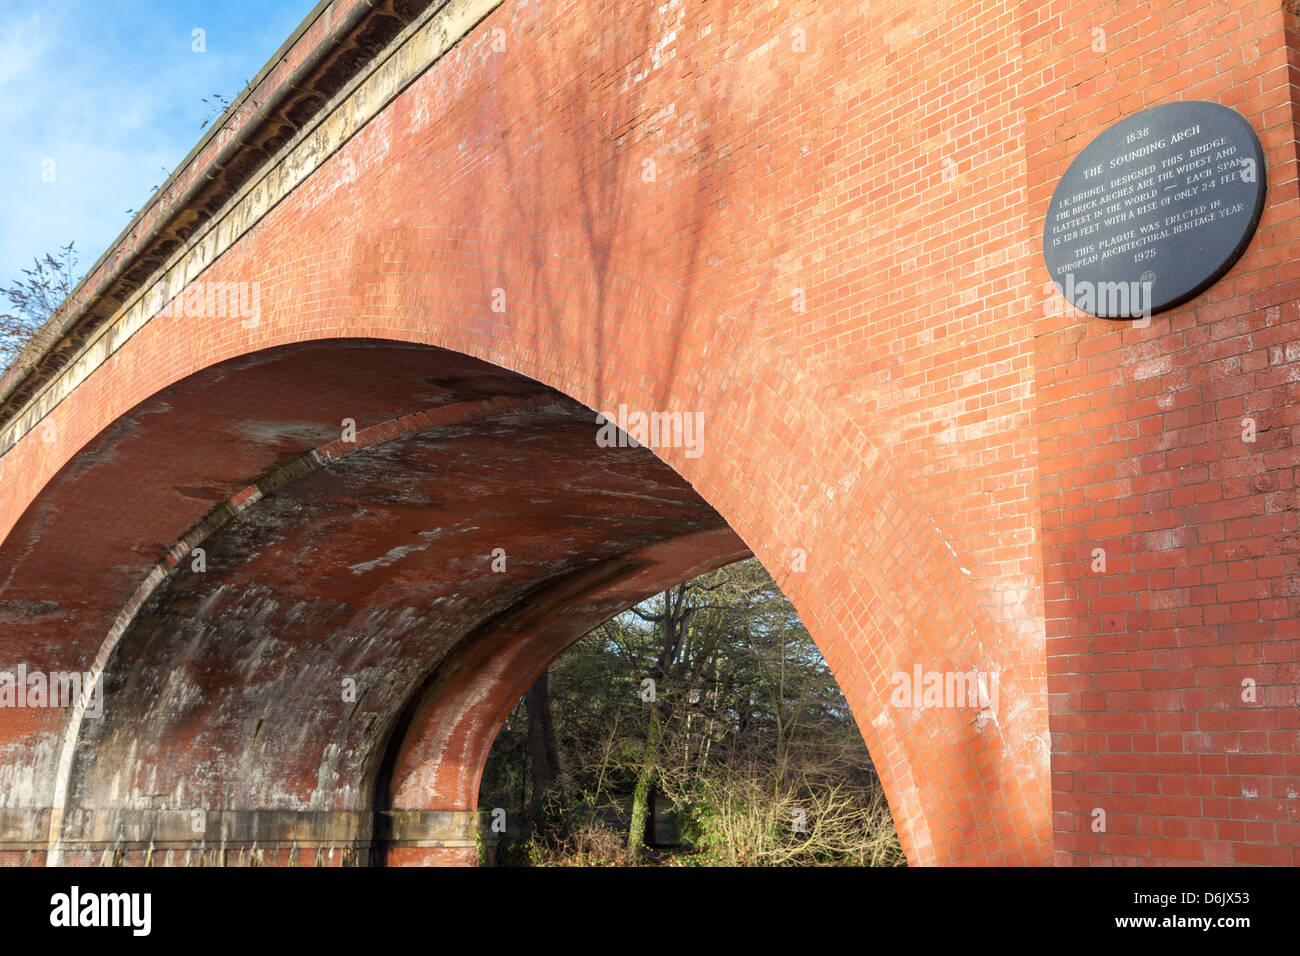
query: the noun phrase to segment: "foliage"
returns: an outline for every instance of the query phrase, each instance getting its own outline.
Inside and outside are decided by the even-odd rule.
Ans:
[[[0,370],[6,368],[67,297],[75,285],[74,271],[78,262],[74,244],[70,242],[55,254],[49,253],[35,260],[33,268],[23,270],[24,279],[13,281],[9,287],[0,291],[8,301],[13,312],[0,315]]]
[[[522,703],[512,713],[494,745],[482,782],[481,803],[505,807],[515,824],[497,861],[522,865],[640,863],[751,865],[812,864],[893,865],[903,862],[895,830],[857,726],[827,666],[791,606],[758,562],[750,560],[716,571],[657,596],[594,630],[554,663],[548,675],[560,773],[541,800],[528,794],[526,714]],[[654,794],[661,810],[675,809],[685,847],[675,848],[642,844],[643,822]],[[648,698],[647,677],[654,681],[653,701]]]
[[[204,129],[215,120],[224,114],[231,104],[231,98],[219,92],[214,92],[210,98],[201,96],[201,101],[208,106],[208,115],[200,125],[200,129]]]
[[[678,798],[691,801],[687,834],[698,850],[697,861],[713,865],[821,865],[844,864],[874,866],[902,865],[904,859],[882,790],[876,785],[861,785],[839,780],[814,765],[795,773],[783,772],[761,758],[750,764],[720,764],[696,778]]]

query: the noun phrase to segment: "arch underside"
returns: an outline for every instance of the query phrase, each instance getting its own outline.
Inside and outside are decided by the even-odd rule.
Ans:
[[[531,680],[564,648],[607,617],[679,580],[749,555],[747,548],[687,483],[643,447],[598,447],[595,413],[525,378],[437,348],[365,341],[328,341],[276,349],[224,364],[167,389],[109,429],[52,483],[10,539],[30,546],[5,549],[6,616],[56,648],[72,634],[107,634],[132,593],[142,601],[114,642],[79,641],[79,660],[48,660],[49,670],[88,670],[96,653],[104,660],[102,717],[86,716],[73,734],[50,721],[42,748],[10,748],[10,762],[45,756],[29,766],[30,800],[63,810],[45,837],[62,862],[91,862],[110,850],[127,854],[191,852],[193,843],[278,854],[349,848],[338,860],[364,861],[380,842],[423,862],[465,853],[465,820],[446,816],[473,811],[483,760],[500,723]],[[170,553],[169,573],[142,596],[137,585],[148,554]],[[397,776],[380,781],[381,768],[392,768],[412,713],[424,739],[401,749]],[[89,553],[74,569],[56,574],[73,547]],[[340,440],[344,418],[356,421],[356,441]],[[180,523],[198,513],[206,517],[169,542]],[[59,764],[60,732],[74,751]]]

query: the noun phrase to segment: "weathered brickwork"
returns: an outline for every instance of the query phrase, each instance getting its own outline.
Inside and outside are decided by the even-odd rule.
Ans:
[[[0,710],[5,858],[38,862],[70,833],[62,818],[81,806],[139,820],[192,799],[215,810],[332,813],[471,811],[494,731],[530,680],[587,626],[678,579],[753,552],[794,603],[840,681],[878,769],[912,863],[1300,862],[1294,468],[1291,445],[1300,272],[1290,256],[1296,225],[1291,17],[1273,3],[1186,4],[751,2],[461,2],[392,40],[383,68],[340,92],[257,175],[131,288],[61,366],[51,359],[9,390],[0,426],[15,443],[0,458],[0,665],[106,671],[108,717],[91,727],[58,710]],[[1268,156],[1269,206],[1247,254],[1215,288],[1141,328],[1066,312],[1049,292],[1038,239],[1053,186],[1073,156],[1105,126],[1147,105],[1205,98],[1238,108],[1259,132]],[[582,488],[592,503],[584,525],[565,526],[543,502],[497,521],[521,569],[507,586],[473,565],[494,547],[487,534],[389,557],[427,528],[443,490],[415,479],[443,467],[438,450],[458,461],[490,460],[494,501],[526,500],[529,487]],[[703,412],[705,448],[586,461],[569,427],[575,405]],[[924,671],[998,673],[1000,704],[991,720],[969,707],[893,707],[892,676]],[[158,314],[150,292],[196,282],[255,288],[258,315]],[[413,835],[379,855],[390,864],[473,862],[472,847]],[[312,703],[353,666],[389,683],[352,714]],[[458,512],[490,524],[493,512],[464,471],[454,483]],[[390,525],[346,515],[381,499],[391,483]],[[219,558],[201,581],[184,577],[198,541]],[[344,417],[370,442],[334,461]],[[365,614],[407,608],[384,619],[379,651],[365,645]],[[354,860],[368,859],[370,834],[353,836]],[[1241,441],[1244,417],[1258,420],[1257,442]]]
[[[1300,863],[1300,712],[1297,708],[1297,522],[1295,429],[1300,329],[1295,129],[1292,91],[1296,21],[1277,2],[1143,5],[1051,4],[1026,10],[1025,69],[1042,80],[1025,110],[1030,228],[1041,221],[1055,180],[1081,146],[1103,126],[1145,107],[1174,100],[1212,100],[1247,116],[1262,140],[1268,165],[1268,204],[1253,243],[1228,276],[1205,294],[1140,328],[1072,317],[1036,317],[1035,384],[1053,759],[1054,851],[1059,863]],[[1106,550],[1106,572],[1091,571],[1095,548]],[[1096,809],[1107,812],[1106,832],[1093,832]],[[1045,283],[1045,270],[1034,268],[1030,278]],[[1100,36],[1105,55],[1091,52]]]

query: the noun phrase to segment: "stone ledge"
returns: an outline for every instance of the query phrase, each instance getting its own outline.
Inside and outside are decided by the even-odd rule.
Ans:
[[[278,846],[323,847],[476,847],[478,831],[489,834],[485,813],[478,811],[376,811],[201,810],[197,808],[140,810],[72,809],[64,812],[59,845],[66,851],[109,847],[138,848],[152,845],[157,849],[254,844],[269,848]],[[0,809],[0,850],[45,849],[49,843],[50,809]],[[201,831],[195,829],[196,821],[203,823]]]

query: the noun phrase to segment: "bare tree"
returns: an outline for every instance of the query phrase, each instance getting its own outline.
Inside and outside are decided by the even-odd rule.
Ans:
[[[34,268],[22,270],[24,278],[12,282],[10,286],[2,291],[13,311],[7,314],[0,314],[0,370],[6,368],[67,297],[75,285],[75,270],[78,259],[72,241],[54,253],[48,253],[42,258],[34,259]]]

